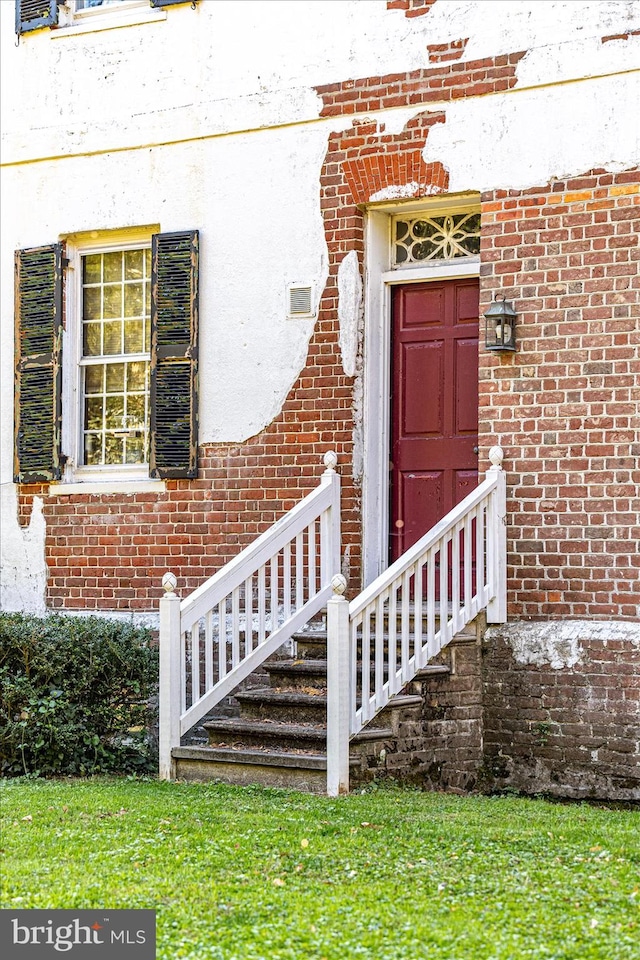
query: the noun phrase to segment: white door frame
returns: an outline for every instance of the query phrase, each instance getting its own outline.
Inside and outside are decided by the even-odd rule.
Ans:
[[[419,266],[391,269],[391,217],[400,213],[431,216],[467,209],[479,208],[479,195],[467,193],[404,203],[378,205],[367,210],[365,224],[365,249],[366,253],[364,302],[363,431],[362,523],[363,527],[362,586],[366,586],[387,568],[389,547],[389,479],[391,372],[391,286],[401,284],[480,276],[480,257],[459,258],[449,261],[431,261]]]

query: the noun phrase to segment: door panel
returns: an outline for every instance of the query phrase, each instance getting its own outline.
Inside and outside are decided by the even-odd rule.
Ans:
[[[395,560],[477,485],[478,379],[478,332],[479,292],[476,278],[394,287],[392,297],[392,418],[390,559]]]
[[[416,402],[416,391],[420,390],[420,383],[444,384],[444,345],[441,340],[431,343],[401,344],[402,355],[401,360],[403,377],[401,411],[403,433],[405,437],[416,437],[441,434],[444,426],[444,415],[443,394],[441,389],[435,390],[431,402]]]

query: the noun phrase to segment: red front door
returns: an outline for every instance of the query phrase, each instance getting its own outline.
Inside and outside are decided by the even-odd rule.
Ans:
[[[477,279],[440,281],[394,287],[392,303],[392,416],[390,560],[395,560],[470,492],[477,484],[478,404],[478,340],[479,288]]]

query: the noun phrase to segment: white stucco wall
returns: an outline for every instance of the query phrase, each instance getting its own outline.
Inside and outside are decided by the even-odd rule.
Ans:
[[[171,7],[140,25],[79,34],[64,28],[27,35],[15,46],[12,2],[0,2],[0,54],[2,109],[1,413],[0,481],[10,487],[12,451],[13,327],[13,249],[55,241],[75,232],[157,224],[164,230],[199,228],[201,235],[201,442],[241,442],[262,430],[277,414],[305,362],[314,320],[286,320],[286,284],[291,281],[313,282],[318,298],[327,280],[327,253],[320,207],[320,175],[330,133],[352,121],[320,119],[322,101],[313,87],[352,78],[401,73],[429,66],[427,45],[468,37],[465,60],[527,50],[517,69],[518,83],[509,93],[428,106],[445,112],[446,122],[433,128],[423,155],[450,170],[452,190],[525,187],[600,166],[615,170],[640,163],[638,117],[639,37],[602,42],[601,37],[640,29],[640,5],[634,0],[513,0],[439,0],[427,14],[413,18],[386,9],[386,0],[246,0]],[[348,253],[339,274],[341,345],[345,372],[355,373],[360,293],[353,257]],[[43,555],[44,522],[36,518],[28,533],[17,529],[14,498],[3,495],[2,527],[12,555],[32,550],[18,566],[41,570],[34,557]],[[9,607],[42,602],[43,575],[29,579],[33,601],[25,599],[19,573],[9,574],[2,602]],[[417,110],[401,109],[377,115],[388,131],[399,130]]]

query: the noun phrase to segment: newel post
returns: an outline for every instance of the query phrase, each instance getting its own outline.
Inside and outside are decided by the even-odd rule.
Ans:
[[[340,492],[340,475],[335,471],[338,460],[337,454],[333,451],[328,451],[324,456],[325,470],[321,479],[321,485],[331,487],[331,505],[328,511],[324,511],[321,517],[321,582],[322,586],[328,585],[333,574],[340,569],[341,541]]]
[[[488,477],[496,477],[497,485],[491,496],[491,503],[488,518],[487,540],[488,552],[488,567],[493,587],[493,595],[487,606],[487,623],[505,623],[507,619],[507,540],[506,475],[502,467],[504,453],[500,446],[493,446],[488,453],[492,465],[487,473]]]
[[[159,651],[160,655],[159,674],[159,778],[169,780],[175,778],[175,763],[172,758],[172,747],[180,745],[181,679],[180,646],[180,598],[174,591],[177,584],[176,577],[171,573],[167,573],[163,576],[162,583],[165,593],[160,602]]]
[[[349,640],[349,604],[343,595],[346,588],[346,579],[338,573],[332,579],[333,596],[327,601],[327,795],[334,796],[349,793],[350,684]]]

